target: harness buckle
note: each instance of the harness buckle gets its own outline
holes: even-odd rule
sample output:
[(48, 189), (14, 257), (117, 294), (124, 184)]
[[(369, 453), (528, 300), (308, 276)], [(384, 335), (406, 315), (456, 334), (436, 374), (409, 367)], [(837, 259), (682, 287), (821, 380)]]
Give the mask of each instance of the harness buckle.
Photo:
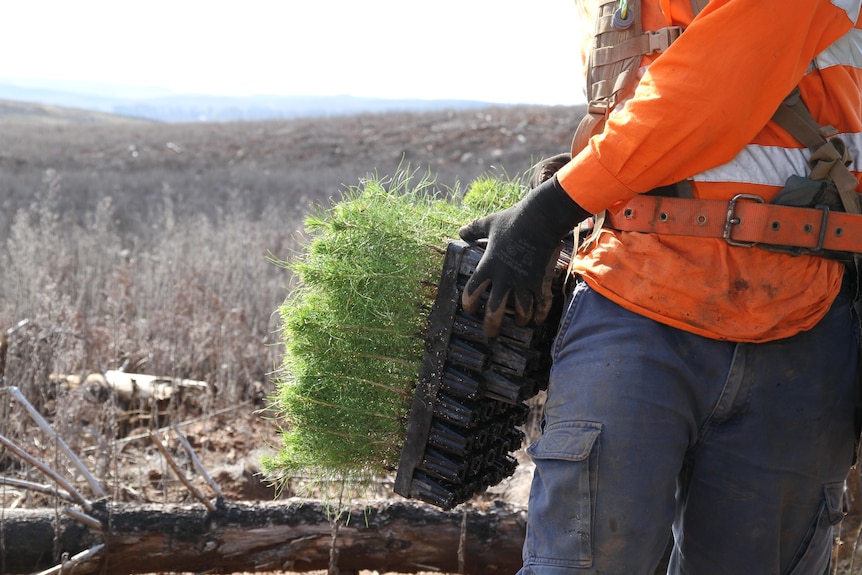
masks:
[(655, 32), (647, 32), (649, 46), (647, 54), (658, 53), (664, 52), (681, 34), (683, 29), (678, 26), (670, 26), (661, 29)]
[(725, 222), (722, 237), (729, 245), (740, 247), (754, 247), (758, 242), (749, 242), (732, 240), (732, 228), (742, 223), (741, 218), (736, 215), (736, 207), (739, 200), (750, 200), (764, 205), (765, 201), (762, 197), (756, 195), (743, 193), (733, 196), (728, 202)]
[(598, 99), (588, 102), (588, 114), (599, 116), (608, 117), (610, 112), (611, 107), (610, 103), (607, 98), (602, 99)]

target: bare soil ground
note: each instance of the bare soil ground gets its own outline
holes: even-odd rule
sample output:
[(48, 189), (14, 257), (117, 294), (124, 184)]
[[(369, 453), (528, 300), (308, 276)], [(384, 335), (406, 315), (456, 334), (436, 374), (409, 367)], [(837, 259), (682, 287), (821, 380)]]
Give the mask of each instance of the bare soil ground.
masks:
[(112, 196), (119, 217), (134, 230), (169, 196), (179, 212), (212, 214), (215, 209), (230, 207), (231, 198), (253, 213), (276, 209), (299, 216), (308, 204), (337, 194), (347, 185), (354, 185), (367, 174), (391, 175), (402, 165), (434, 174), (442, 187), (468, 183), (478, 175), (498, 169), (516, 175), (528, 169), (532, 161), (570, 149), (571, 136), (583, 111), (580, 107), (528, 107), (516, 106), (467, 111), (375, 114), (265, 122), (210, 124), (109, 123), (44, 125), (16, 122), (3, 124), (0, 133), (0, 223), (31, 203), (48, 170), (62, 174), (65, 192), (60, 200), (59, 209), (83, 214), (95, 208), (101, 198)]

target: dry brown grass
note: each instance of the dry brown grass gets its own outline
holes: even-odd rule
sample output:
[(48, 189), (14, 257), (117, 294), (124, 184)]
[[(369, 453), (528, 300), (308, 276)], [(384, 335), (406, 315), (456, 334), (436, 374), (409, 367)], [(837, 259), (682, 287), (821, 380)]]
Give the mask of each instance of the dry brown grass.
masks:
[[(519, 174), (537, 158), (564, 150), (581, 110), (519, 107), (463, 112), (372, 115), (326, 119), (234, 124), (167, 125), (163, 124), (5, 124), (0, 133), (0, 328), (6, 341), (0, 365), (1, 385), (18, 387), (72, 447), (115, 501), (164, 502), (187, 501), (189, 496), (146, 437), (146, 432), (177, 423), (230, 499), (274, 497), (255, 475), (260, 452), (276, 441), (274, 425), (256, 414), (273, 388), (268, 375), (280, 361), (274, 312), (283, 300), (290, 280), (285, 270), (267, 261), (268, 253), (285, 260), (295, 247), (294, 236), (311, 203), (324, 202), (369, 173), (394, 174), (400, 165), (432, 172), (443, 189), (498, 168)], [(56, 381), (52, 374), (80, 375), (121, 368), (127, 371), (207, 381), (212, 385), (205, 394), (177, 394), (167, 401), (122, 400), (96, 385), (70, 386)], [(62, 473), (89, 497), (87, 485), (52, 442), (0, 388), (0, 433)], [(55, 506), (57, 499), (0, 484), (0, 506)], [(0, 476), (50, 483), (37, 471), (0, 447)], [(196, 473), (168, 432), (168, 446), (191, 478)]]

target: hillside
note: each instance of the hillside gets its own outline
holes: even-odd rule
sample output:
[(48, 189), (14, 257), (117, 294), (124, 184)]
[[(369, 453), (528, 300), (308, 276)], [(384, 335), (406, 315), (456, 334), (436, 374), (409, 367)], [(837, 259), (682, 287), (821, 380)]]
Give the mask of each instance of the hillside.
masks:
[[(222, 96), (202, 94), (182, 94), (156, 88), (147, 88), (99, 83), (38, 81), (21, 83), (0, 78), (0, 100), (34, 103), (165, 122), (242, 121), (281, 119), (406, 111), (418, 112), (447, 109), (473, 109), (489, 106), (486, 102), (471, 100), (429, 100), (413, 98), (396, 99), (361, 97), (346, 95), (319, 96), (279, 95)], [(3, 111), (0, 109), (0, 123), (3, 123)]]
[(583, 109), (575, 107), (514, 107), (393, 113), (254, 122), (167, 124), (138, 121), (125, 122), (93, 113), (62, 124), (50, 119), (69, 116), (70, 112), (42, 107), (31, 109), (36, 118), (42, 110), (41, 122), (6, 122), (0, 134), (0, 236), (12, 213), (31, 204), (35, 193), (43, 186), (47, 171), (62, 180), (63, 193), (56, 199), (62, 212), (70, 214), (90, 213), (102, 198), (110, 195), (117, 216), (128, 230), (134, 230), (168, 199), (180, 213), (211, 214), (232, 198), (253, 214), (283, 210), (287, 221), (310, 204), (335, 194), (371, 172), (389, 176), (402, 165), (432, 173), (443, 188), (467, 183), (482, 173), (501, 169), (514, 176), (526, 170), (536, 159), (566, 150)]
[(86, 124), (151, 123), (147, 120), (90, 110), (49, 105), (11, 100), (0, 99), (0, 126), (19, 125), (32, 127), (50, 125), (63, 125)]

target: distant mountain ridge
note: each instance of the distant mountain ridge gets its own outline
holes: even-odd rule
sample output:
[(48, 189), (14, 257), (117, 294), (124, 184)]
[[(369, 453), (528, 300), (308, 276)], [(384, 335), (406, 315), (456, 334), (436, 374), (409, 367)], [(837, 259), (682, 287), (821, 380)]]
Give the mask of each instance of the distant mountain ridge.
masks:
[(449, 99), (443, 100), (364, 98), (346, 95), (332, 96), (261, 96), (238, 97), (203, 95), (177, 94), (158, 89), (136, 89), (120, 86), (87, 84), (73, 85), (67, 90), (62, 85), (50, 84), (39, 86), (0, 80), (0, 99), (84, 110), (164, 122), (185, 122), (283, 119), (401, 111), (426, 111), (446, 109), (469, 109), (500, 105), (482, 101)]
[(91, 110), (42, 104), (22, 101), (0, 99), (0, 125), (7, 125), (14, 124), (35, 126), (56, 125), (54, 126), (83, 124), (149, 124), (157, 123), (149, 119), (128, 117)]

